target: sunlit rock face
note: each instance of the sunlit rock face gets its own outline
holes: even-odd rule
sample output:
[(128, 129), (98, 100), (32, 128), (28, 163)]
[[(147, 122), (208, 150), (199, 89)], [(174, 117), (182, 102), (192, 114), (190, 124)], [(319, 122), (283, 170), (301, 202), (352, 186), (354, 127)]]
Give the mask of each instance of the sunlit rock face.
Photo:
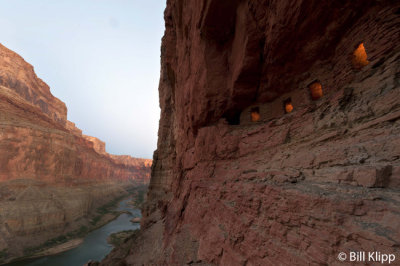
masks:
[(40, 79), (36, 75), (32, 66), (24, 61), (24, 59), (7, 48), (0, 44), (0, 86), (2, 86), (2, 91), (7, 89), (19, 96), (27, 102), (39, 108), (42, 113), (61, 125), (65, 125), (67, 120), (67, 109), (64, 103), (55, 97), (50, 92), (50, 88)]
[[(165, 14), (166, 30), (162, 46), (162, 70), (159, 90), (161, 110), (158, 147), (154, 155), (148, 201), (144, 211), (141, 233), (120, 248), (111, 253), (102, 265), (270, 265), (336, 265), (338, 253), (358, 250), (397, 253), (400, 242), (400, 145), (399, 8), (399, 1), (278, 1), (256, 0), (230, 1), (188, 1), (168, 0)], [(361, 43), (370, 64), (354, 67), (354, 53)], [(309, 86), (317, 79), (323, 91), (316, 90), (314, 100)], [(251, 113), (254, 107), (259, 107), (259, 120), (254, 124)], [(291, 99), (292, 111), (285, 110), (286, 99)]]
[(352, 57), (354, 67), (360, 69), (365, 66), (369, 64), (369, 62), (367, 58), (367, 54), (364, 46), (362, 42), (361, 44), (359, 44), (357, 48), (353, 53), (353, 59)]
[(83, 135), (81, 130), (77, 128), (74, 123), (66, 120), (67, 111), (65, 104), (51, 94), (49, 87), (36, 76), (32, 67), (19, 56), (3, 46), (0, 46), (0, 111), (0, 139), (1, 143), (0, 150), (0, 181), (22, 178), (31, 178), (59, 183), (68, 180), (75, 182), (86, 180), (114, 180), (137, 181), (141, 183), (146, 183), (148, 179), (151, 160), (133, 158), (128, 156), (117, 156), (106, 153), (104, 142), (94, 137)]
[(323, 91), (322, 86), (320, 82), (316, 81), (309, 85), (309, 87), (311, 95), (312, 100), (317, 100), (323, 97)]
[(48, 86), (36, 76), (31, 66), (15, 53), (0, 45), (0, 253), (5, 251), (11, 256), (21, 256), (25, 248), (38, 245), (51, 238), (68, 232), (83, 224), (82, 220), (76, 226), (75, 221), (84, 217), (101, 205), (113, 199), (127, 194), (126, 190), (135, 186), (149, 184), (151, 160), (112, 155), (105, 152), (105, 143), (96, 138), (84, 135), (73, 123), (67, 120), (67, 110), (65, 104), (51, 94)]

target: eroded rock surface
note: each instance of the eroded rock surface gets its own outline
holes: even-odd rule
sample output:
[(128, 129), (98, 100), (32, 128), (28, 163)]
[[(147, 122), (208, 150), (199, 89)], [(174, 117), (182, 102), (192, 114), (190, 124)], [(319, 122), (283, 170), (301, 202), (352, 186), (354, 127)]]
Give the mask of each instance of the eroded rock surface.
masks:
[[(396, 254), (399, 259), (400, 217), (400, 50), (400, 4), (396, 1), (290, 1), (245, 0), (239, 1), (190, 1), (168, 0), (165, 14), (166, 30), (162, 46), (162, 70), (159, 90), (161, 110), (158, 147), (154, 155), (148, 200), (143, 212), (142, 231), (107, 257), (101, 265), (343, 265), (336, 259), (339, 252), (360, 251), (377, 251)], [(259, 117), (252, 122), (251, 113), (258, 108)], [(285, 112), (286, 102), (291, 102), (293, 109)], [(369, 60), (358, 49), (362, 43)], [(358, 53), (365, 57), (358, 60), (353, 59)], [(322, 90), (311, 85), (320, 82)]]
[(86, 217), (98, 207), (116, 198), (127, 194), (126, 190), (136, 186), (149, 184), (151, 160), (134, 158), (127, 156), (109, 155), (105, 150), (105, 143), (94, 137), (86, 136), (71, 122), (67, 120), (67, 109), (64, 103), (52, 95), (48, 86), (36, 76), (31, 66), (15, 53), (0, 45), (0, 251), (3, 255), (0, 260), (10, 256), (19, 256), (24, 254), (24, 249), (40, 244), (49, 239), (76, 229), (85, 224), (83, 220), (75, 224), (75, 222)]

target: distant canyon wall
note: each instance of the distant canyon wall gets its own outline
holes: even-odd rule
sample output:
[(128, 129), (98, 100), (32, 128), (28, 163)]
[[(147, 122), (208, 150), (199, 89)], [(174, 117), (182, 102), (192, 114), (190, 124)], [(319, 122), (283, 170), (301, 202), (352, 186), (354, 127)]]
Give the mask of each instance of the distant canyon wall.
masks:
[[(152, 160), (106, 154), (105, 143), (94, 137), (87, 136), (71, 122), (67, 120), (67, 109), (64, 103), (52, 95), (48, 86), (35, 75), (33, 68), (18, 55), (0, 44), (0, 250), (12, 250), (16, 254), (22, 255), (22, 248), (35, 245), (65, 232), (67, 227), (108, 201), (126, 194), (126, 189), (141, 185), (148, 185)], [(27, 241), (30, 239), (37, 239), (37, 241)]]
[(83, 135), (81, 130), (77, 129), (75, 124), (67, 120), (67, 109), (64, 103), (52, 95), (48, 86), (36, 76), (31, 65), (27, 63), (18, 55), (4, 47), (0, 45), (0, 146), (0, 181), (22, 178), (30, 178), (58, 183), (63, 182), (89, 182), (97, 180), (112, 180), (116, 179), (141, 183), (148, 183), (151, 160), (134, 158), (127, 156), (117, 156), (106, 153), (105, 148), (105, 143), (94, 137)]
[(141, 232), (119, 249), (114, 250), (101, 265), (264, 265), (342, 265), (337, 259), (338, 252), (363, 251), (379, 251), (383, 253), (398, 253), (400, 234), (400, 53), (398, 42), (400, 38), (400, 6), (398, 1), (278, 1), (257, 0), (229, 1), (210, 0), (196, 1), (168, 0), (164, 16), (166, 29), (162, 44), (160, 95), (161, 114), (158, 147), (155, 153), (147, 204), (144, 209)]

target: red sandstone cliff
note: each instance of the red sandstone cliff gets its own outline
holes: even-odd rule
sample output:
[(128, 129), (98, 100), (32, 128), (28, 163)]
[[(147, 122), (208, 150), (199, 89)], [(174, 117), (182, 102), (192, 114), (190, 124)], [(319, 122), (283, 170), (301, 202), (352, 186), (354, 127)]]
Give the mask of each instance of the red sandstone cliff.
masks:
[(4, 47), (0, 45), (0, 119), (1, 133), (0, 138), (1, 142), (0, 151), (0, 181), (22, 178), (30, 178), (60, 182), (69, 180), (73, 182), (83, 182), (87, 180), (134, 180), (140, 183), (147, 183), (149, 178), (149, 168), (151, 160), (132, 158), (128, 156), (116, 156), (107, 154), (105, 150), (105, 143), (94, 137), (82, 135), (82, 131), (75, 127), (74, 123), (66, 120), (67, 112), (65, 104), (51, 94), (48, 86), (35, 75), (33, 67), (24, 61), (21, 57)]
[[(128, 193), (126, 189), (141, 185), (148, 185), (152, 160), (112, 155), (105, 152), (105, 143), (94, 137), (86, 136), (71, 122), (67, 120), (67, 109), (64, 103), (52, 95), (48, 86), (36, 76), (31, 66), (15, 53), (0, 45), (0, 254), (8, 253), (7, 258), (24, 255), (24, 248), (37, 246), (49, 239), (69, 232), (85, 224), (88, 215), (101, 205)], [(0, 264), (4, 257), (0, 255)]]
[(65, 104), (51, 94), (50, 89), (42, 80), (37, 77), (32, 66), (25, 62), (23, 58), (0, 44), (0, 84), (2, 87), (2, 91), (8, 89), (12, 91), (29, 103), (40, 108), (43, 113), (49, 117), (62, 125), (65, 125), (67, 120), (67, 109)]
[(256, 0), (228, 1), (208, 0), (196, 1), (168, 0), (165, 15), (166, 30), (162, 45), (162, 70), (159, 90), (162, 113), (159, 128), (158, 148), (154, 155), (150, 185), (141, 232), (119, 249), (114, 250), (101, 265), (340, 265), (337, 259), (338, 252), (360, 251), (379, 251), (383, 253), (395, 253), (399, 261), (400, 217), (400, 50), (400, 4), (396, 1), (279, 1)]

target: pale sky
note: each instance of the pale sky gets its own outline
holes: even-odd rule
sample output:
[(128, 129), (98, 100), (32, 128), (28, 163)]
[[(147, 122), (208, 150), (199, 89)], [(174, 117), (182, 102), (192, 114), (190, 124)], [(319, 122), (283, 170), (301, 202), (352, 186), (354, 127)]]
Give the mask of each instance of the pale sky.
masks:
[(50, 86), (52, 94), (67, 104), (68, 112), (68, 120), (74, 122), (85, 134), (97, 137), (106, 142), (106, 151), (113, 154), (127, 154), (136, 157), (152, 158), (153, 152), (156, 148), (158, 124), (160, 112), (158, 97), (158, 88), (160, 68), (160, 48), (164, 27), (163, 15), (166, 0), (0, 0), (0, 43), (22, 56), (26, 61), (34, 66), (36, 74)]

